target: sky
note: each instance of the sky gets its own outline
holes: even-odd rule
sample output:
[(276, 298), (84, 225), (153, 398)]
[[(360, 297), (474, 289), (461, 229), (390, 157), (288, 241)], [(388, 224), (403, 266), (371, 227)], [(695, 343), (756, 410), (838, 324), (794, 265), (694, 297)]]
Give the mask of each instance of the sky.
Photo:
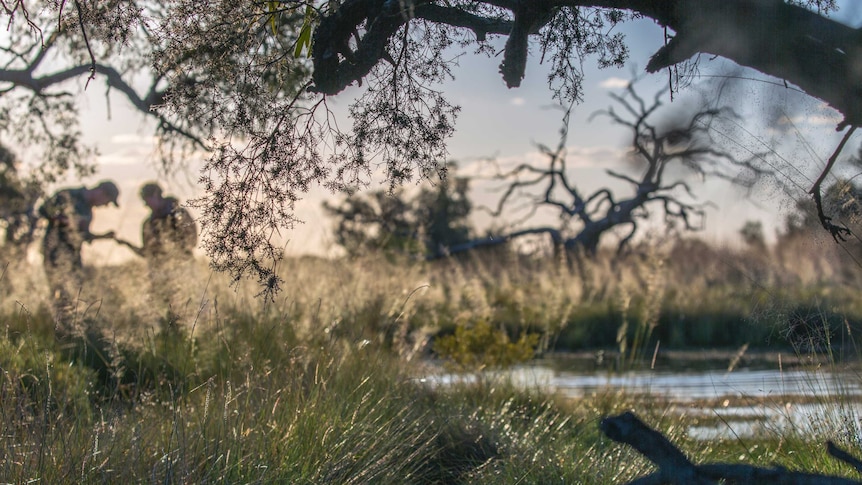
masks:
[[(536, 143), (557, 146), (562, 113), (555, 108), (546, 82), (547, 68), (532, 55), (521, 88), (507, 89), (498, 71), (500, 59), (468, 54), (461, 57), (454, 71), (455, 80), (443, 85), (449, 99), (461, 107), (454, 137), (449, 142), (450, 159), (458, 162), (463, 174), (482, 173), (489, 157), (504, 165), (538, 158)], [(727, 133), (742, 152), (763, 150), (765, 141), (776, 140), (777, 166), (784, 181), (803, 187), (812, 180), (841, 135), (834, 132), (836, 113), (804, 94), (769, 84), (769, 80), (750, 70), (731, 71), (728, 61), (701, 58), (701, 75), (694, 84), (710, 90), (711, 75), (736, 76), (729, 97), (743, 116), (748, 133)], [(85, 140), (99, 147), (97, 175), (83, 181), (67, 180), (65, 186), (94, 183), (105, 178), (114, 179), (121, 188), (120, 208), (98, 208), (93, 231), (114, 230), (122, 237), (139, 244), (141, 223), (149, 213), (136, 193), (142, 183), (157, 179), (167, 191), (183, 200), (200, 194), (194, 171), (178, 173), (167, 179), (157, 176), (152, 121), (130, 107), (122, 96), (111, 94), (109, 111), (103, 90), (90, 87), (82, 96), (82, 126)], [(567, 146), (571, 176), (586, 193), (609, 182), (603, 171), (608, 168), (621, 169), (629, 133), (603, 118), (590, 119), (592, 114), (611, 105), (610, 92), (619, 92), (636, 72), (640, 76), (650, 56), (663, 42), (663, 30), (647, 19), (622, 25), (630, 50), (629, 64), (623, 69), (596, 69), (594, 58), (585, 61), (584, 102), (576, 107), (572, 115)], [(709, 240), (736, 241), (736, 233), (746, 220), (762, 220), (769, 238), (779, 228), (793, 200), (785, 198), (775, 183), (760, 184), (753, 193), (714, 181), (699, 185), (698, 197), (717, 204), (708, 214), (706, 231), (701, 235)], [(297, 215), (306, 222), (288, 233), (288, 252), (325, 254), (332, 249), (331, 222), (325, 218), (320, 203), (334, 195), (317, 188), (297, 206)], [(119, 261), (133, 256), (128, 250), (109, 242), (98, 242), (83, 256), (108, 261)], [(846, 2), (834, 17), (854, 27), (862, 25), (862, 2)], [(665, 72), (643, 78), (637, 85), (640, 93), (648, 98), (667, 85)], [(482, 184), (474, 184), (473, 198), (480, 204), (492, 204), (496, 196)], [(348, 90), (329, 100), (336, 110), (345, 110), (356, 90)], [(790, 163), (804, 167), (804, 174), (791, 169)], [(489, 224), (487, 218), (478, 218), (476, 224)]]

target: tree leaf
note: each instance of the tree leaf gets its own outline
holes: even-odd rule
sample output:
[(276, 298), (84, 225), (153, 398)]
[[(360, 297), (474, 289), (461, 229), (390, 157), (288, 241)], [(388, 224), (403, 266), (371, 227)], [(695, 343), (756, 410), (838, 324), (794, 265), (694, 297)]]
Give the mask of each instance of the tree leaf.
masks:
[(280, 2), (274, 1), (268, 1), (267, 4), (267, 9), (270, 14), (269, 21), (273, 35), (277, 35), (277, 9)]
[(316, 20), (314, 10), (309, 4), (306, 8), (304, 21), (299, 34), (294, 52), (294, 57), (297, 58), (301, 56), (304, 49), (307, 49), (307, 57), (311, 57), (311, 36), (313, 28), (312, 26), (314, 21)]

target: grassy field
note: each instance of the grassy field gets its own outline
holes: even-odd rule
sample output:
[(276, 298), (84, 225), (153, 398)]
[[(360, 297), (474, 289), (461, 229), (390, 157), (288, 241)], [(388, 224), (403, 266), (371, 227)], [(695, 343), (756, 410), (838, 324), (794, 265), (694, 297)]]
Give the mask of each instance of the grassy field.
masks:
[(840, 413), (816, 435), (793, 432), (705, 442), (689, 437), (687, 430), (710, 419), (674, 412), (673, 403), (645, 403), (642, 397), (606, 392), (575, 401), (491, 378), (449, 387), (430, 388), (422, 379), (443, 364), (467, 372), (511, 364), (545, 352), (604, 349), (617, 354), (619, 370), (643, 365), (656, 349), (736, 348), (829, 351), (835, 366), (856, 355), (853, 338), (862, 320), (861, 269), (848, 264), (849, 253), (829, 246), (783, 248), (784, 253), (717, 249), (695, 240), (671, 245), (653, 245), (622, 261), (600, 257), (580, 265), (514, 255), (425, 263), (371, 257), (348, 262), (306, 258), (290, 259), (279, 265), (286, 284), (274, 301), (264, 302), (253, 283), (230, 287), (224, 276), (210, 274), (203, 264), (184, 277), (171, 314), (148, 298), (145, 271), (139, 263), (92, 269), (91, 286), (82, 290), (76, 316), (79, 336), (56, 339), (40, 267), (9, 265), (0, 283), (0, 370), (0, 483), (597, 483), (622, 483), (653, 470), (637, 453), (602, 436), (597, 425), (602, 417), (632, 409), (699, 461), (741, 462), (848, 475), (849, 471), (827, 456), (820, 443), (829, 438), (853, 450), (858, 444)]

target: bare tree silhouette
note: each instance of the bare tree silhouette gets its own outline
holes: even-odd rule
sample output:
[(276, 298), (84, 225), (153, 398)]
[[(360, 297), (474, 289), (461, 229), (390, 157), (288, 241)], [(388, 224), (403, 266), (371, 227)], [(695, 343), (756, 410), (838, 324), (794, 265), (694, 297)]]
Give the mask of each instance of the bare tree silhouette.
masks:
[(659, 92), (649, 101), (640, 97), (631, 82), (622, 94), (610, 94), (620, 110), (611, 107), (596, 114), (609, 117), (615, 124), (625, 127), (631, 133), (630, 174), (608, 169), (607, 175), (630, 186), (626, 196), (618, 196), (611, 188), (604, 187), (588, 192), (573, 181), (567, 165), (566, 147), (569, 111), (565, 114), (559, 144), (553, 149), (542, 145), (538, 146), (545, 159), (544, 163), (523, 163), (508, 171), (497, 175), (496, 179), (506, 183), (504, 192), (490, 212), (495, 216), (504, 216), (518, 202), (528, 201), (529, 210), (515, 221), (515, 225), (528, 224), (539, 209), (548, 208), (557, 212), (560, 225), (522, 228), (507, 233), (472, 241), (449, 249), (451, 253), (476, 247), (499, 244), (527, 235), (548, 234), (556, 247), (593, 254), (597, 251), (604, 236), (616, 229), (623, 228), (624, 232), (616, 247), (622, 252), (641, 228), (641, 222), (649, 219), (654, 212), (659, 213), (668, 227), (691, 231), (702, 229), (708, 201), (699, 202), (687, 178), (692, 174), (703, 180), (710, 177), (728, 180), (736, 184), (749, 187), (767, 171), (757, 163), (760, 153), (741, 160), (725, 150), (713, 139), (711, 128), (716, 118), (736, 116), (729, 108), (703, 107), (686, 118), (658, 124), (663, 92)]

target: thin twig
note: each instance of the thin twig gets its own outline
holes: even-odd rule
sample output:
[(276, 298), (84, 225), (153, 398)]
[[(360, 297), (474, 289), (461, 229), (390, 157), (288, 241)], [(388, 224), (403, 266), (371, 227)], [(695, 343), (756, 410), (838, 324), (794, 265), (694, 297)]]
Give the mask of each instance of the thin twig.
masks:
[(851, 232), (847, 227), (834, 224), (831, 222), (832, 218), (826, 216), (823, 210), (822, 201), (821, 186), (826, 177), (830, 172), (838, 157), (849, 139), (855, 132), (857, 126), (852, 126), (844, 136), (827, 162), (826, 166), (812, 187), (809, 192), (813, 197), (816, 205), (818, 218), (825, 229), (829, 231), (833, 238), (837, 242), (845, 241)]
[(89, 41), (83, 19), (82, 9), (78, 0), (75, 0), (75, 5), (78, 15), (79, 26), (89, 55), (91, 60), (91, 73), (85, 85), (85, 90), (88, 86), (90, 81), (95, 79), (96, 75), (96, 60)]

